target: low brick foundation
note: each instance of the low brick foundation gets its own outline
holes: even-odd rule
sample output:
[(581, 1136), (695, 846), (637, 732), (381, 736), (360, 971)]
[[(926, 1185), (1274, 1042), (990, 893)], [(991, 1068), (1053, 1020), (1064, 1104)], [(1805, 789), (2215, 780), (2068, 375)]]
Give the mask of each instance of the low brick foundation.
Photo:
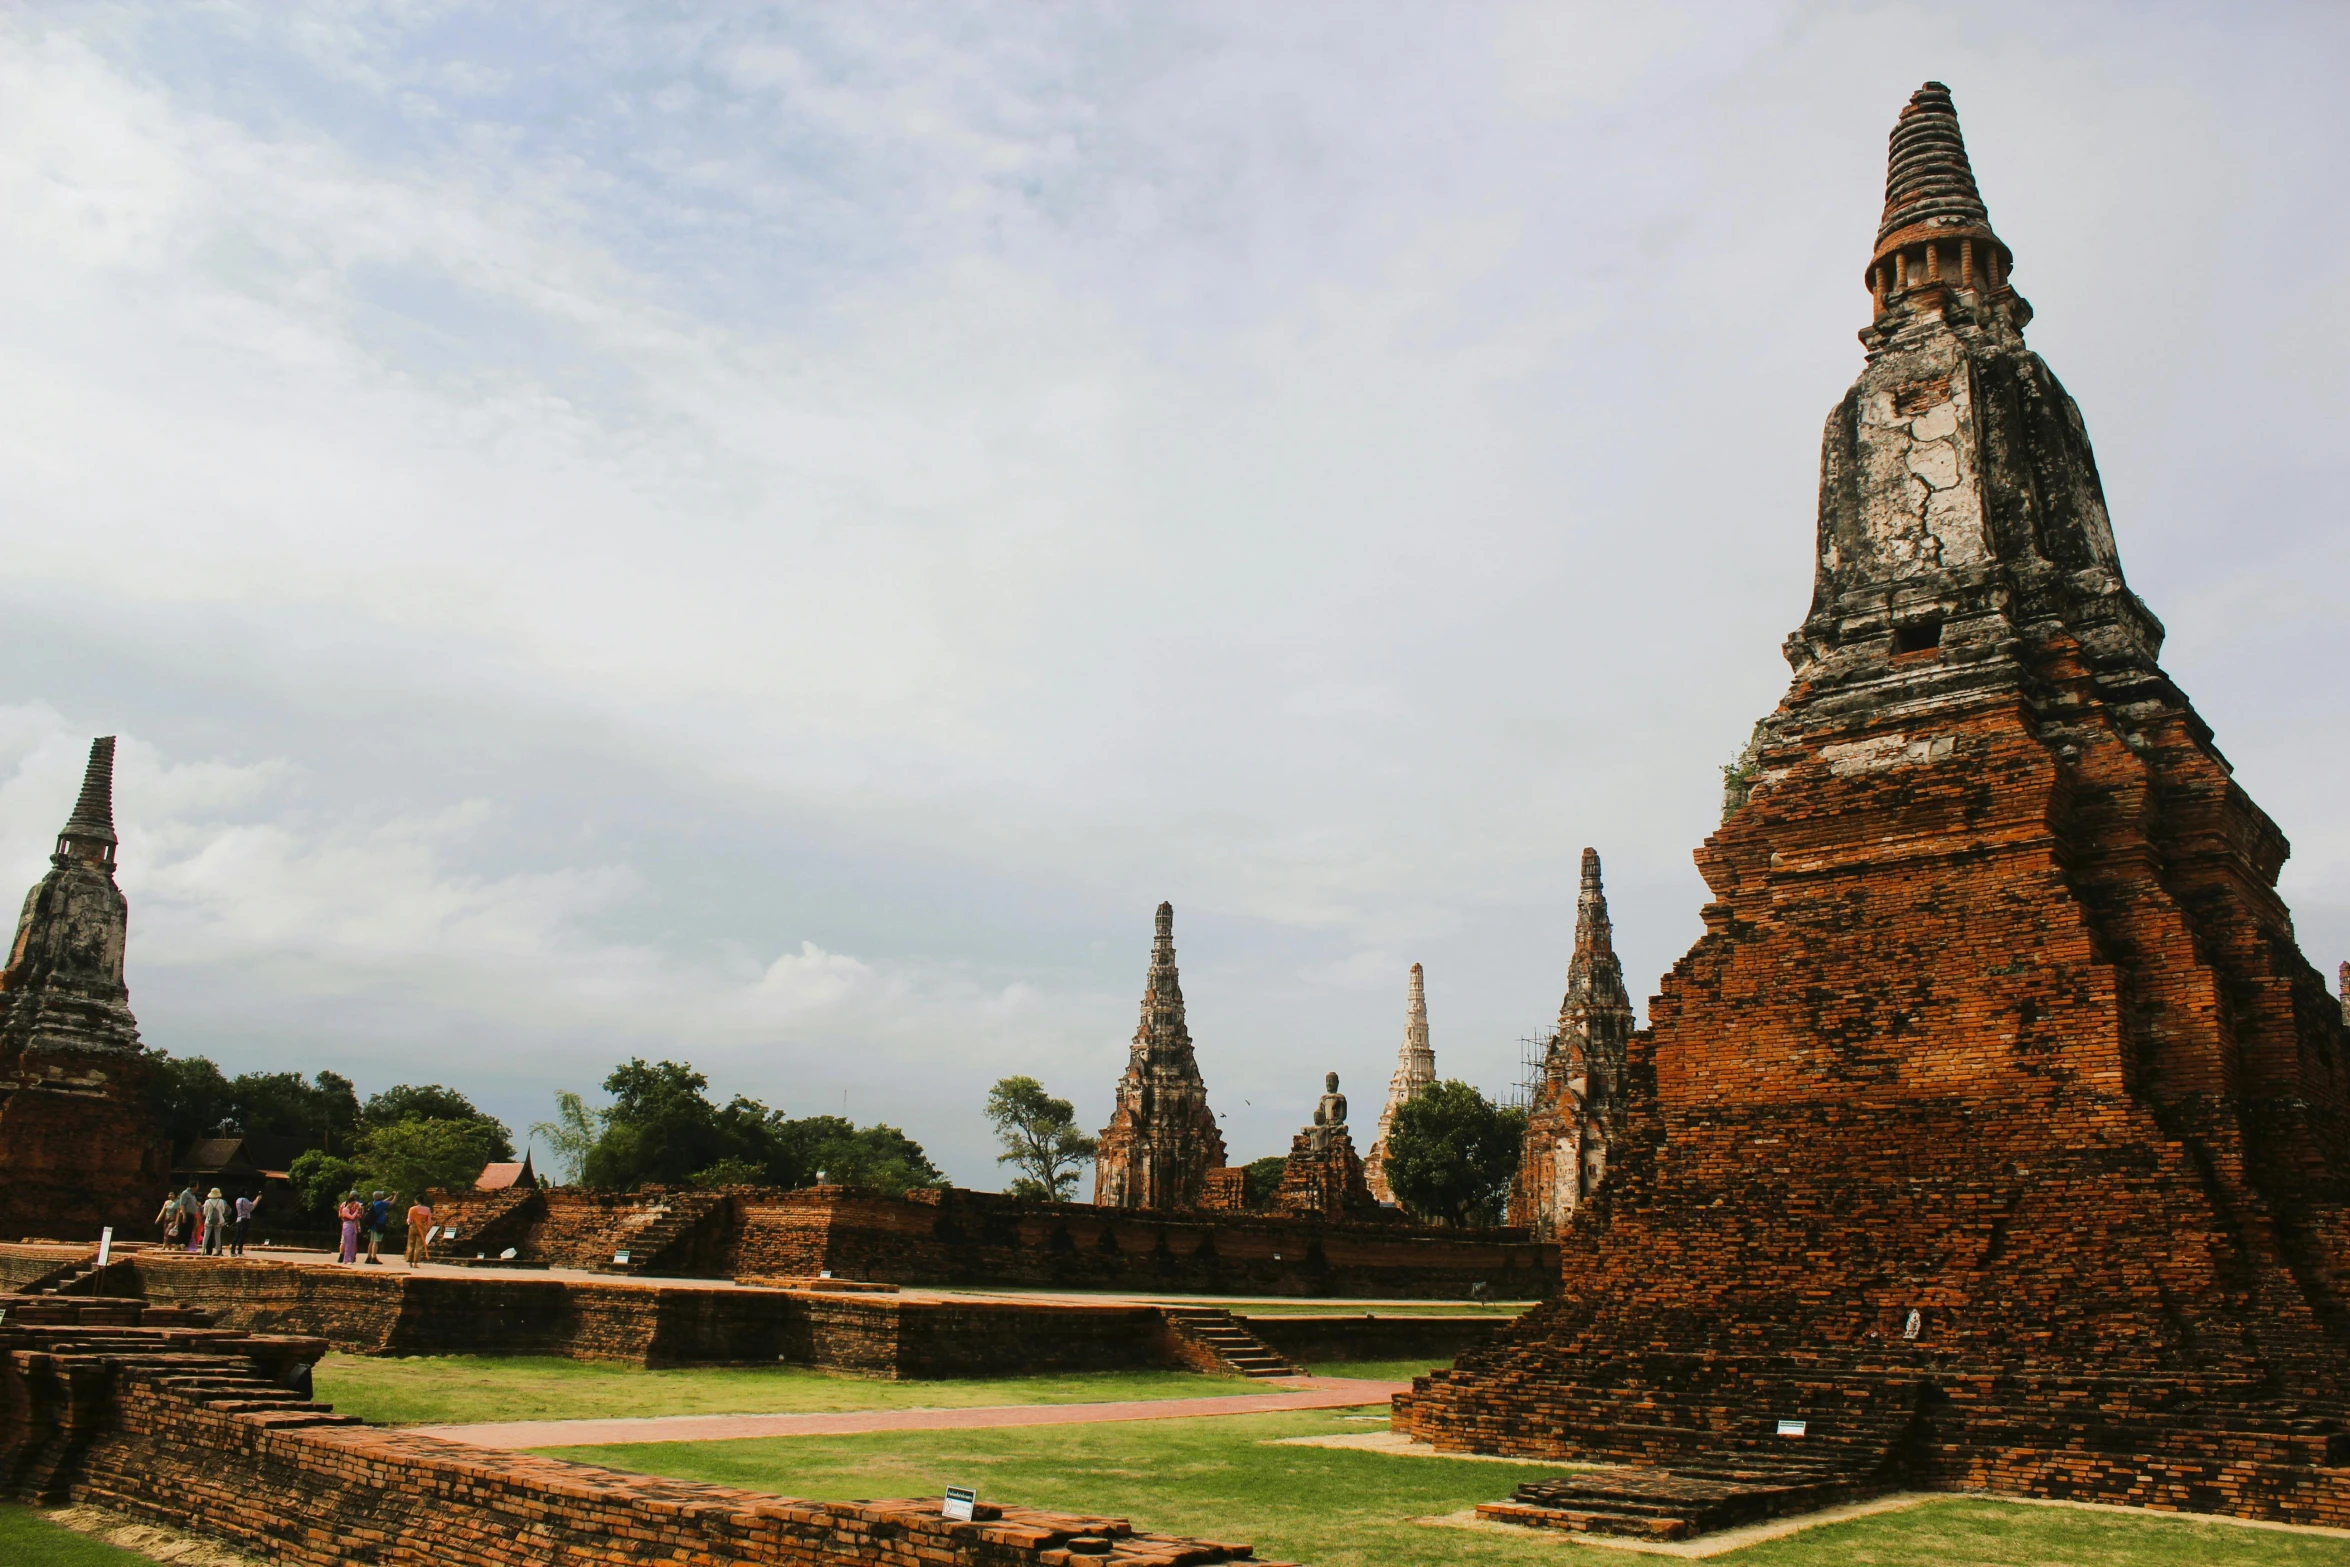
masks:
[(435, 1209), (457, 1238), (434, 1246), (435, 1260), (495, 1259), (511, 1247), (516, 1262), (597, 1271), (704, 1277), (833, 1276), (908, 1285), (1003, 1286), (1166, 1291), (1172, 1293), (1442, 1299), (1541, 1297), (1556, 1289), (1558, 1249), (1513, 1229), (1462, 1233), (1418, 1229), (1400, 1222), (1352, 1222), (1206, 1211), (1165, 1213), (1033, 1201), (955, 1188), (890, 1195), (827, 1186), (794, 1191), (745, 1188), (720, 1193), (649, 1190), (627, 1195), (570, 1190), (440, 1194)]
[(1310, 1368), (1328, 1362), (1422, 1359), (1431, 1366), (1455, 1359), (1466, 1350), (1489, 1341), (1509, 1319), (1493, 1316), (1235, 1315), (1240, 1325), (1290, 1360)]
[(41, 1501), (89, 1503), (183, 1528), (295, 1567), (396, 1564), (400, 1567), (616, 1567), (627, 1563), (786, 1564), (790, 1567), (1068, 1567), (1077, 1561), (1119, 1567), (1202, 1567), (1249, 1559), (1248, 1546), (1136, 1533), (1124, 1521), (985, 1505), (969, 1524), (942, 1518), (937, 1500), (825, 1503), (632, 1475), (535, 1456), (491, 1452), (365, 1426), (277, 1388), (284, 1363), (317, 1355), (324, 1345), (192, 1326), (186, 1313), (121, 1302), (17, 1304), (0, 1330), (0, 1494)]
[(310, 1333), (345, 1351), (368, 1354), (545, 1354), (655, 1366), (709, 1363), (796, 1364), (884, 1377), (917, 1378), (1125, 1369), (1171, 1364), (1163, 1319), (1146, 1305), (906, 1300), (887, 1294), (590, 1281), (484, 1273), (410, 1272), (262, 1260), (190, 1257), (167, 1253), (142, 1255), (112, 1271), (145, 1298), (201, 1309), (226, 1326), (249, 1331)]

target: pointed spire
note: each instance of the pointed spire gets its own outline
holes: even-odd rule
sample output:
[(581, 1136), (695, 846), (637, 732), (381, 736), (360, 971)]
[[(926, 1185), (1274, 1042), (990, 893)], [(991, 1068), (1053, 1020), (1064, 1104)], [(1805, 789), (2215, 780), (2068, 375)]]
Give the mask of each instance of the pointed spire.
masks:
[(2344, 1022), (2350, 1026), (2350, 960), (2340, 964), (2338, 972), (2338, 989)]
[(1596, 986), (1615, 995), (1623, 993), (1620, 968), (1612, 947), (1612, 926), (1603, 889), (1600, 860), (1595, 849), (1587, 847), (1582, 851), (1577, 919), (1565, 1001), (1561, 1015), (1579, 1001), (1589, 1002)]
[[(1885, 205), (1869, 270), (1871, 283), (1878, 292), (1926, 281), (1946, 281), (1955, 285), (2003, 287), (2013, 255), (1993, 231), (1969, 161), (1950, 91), (1943, 83), (1928, 81), (1915, 92), (1890, 135)], [(1929, 257), (1922, 249), (1935, 243), (1937, 252)]]
[(81, 792), (73, 810), (60, 834), (59, 852), (65, 852), (65, 840), (78, 840), (112, 847), (118, 843), (112, 815), (112, 778), (116, 736), (105, 736), (92, 741)]
[(1133, 1043), (1134, 1050), (1164, 1056), (1178, 1053), (1188, 1059), (1191, 1043), (1186, 1026), (1185, 1011), (1172, 935), (1173, 910), (1171, 903), (1163, 901), (1156, 911), (1154, 941), (1138, 1027)]
[(1428, 1023), (1425, 996), (1423, 966), (1415, 961), (1410, 970), (1407, 1010), (1407, 1023), (1404, 1048), (1408, 1050), (1429, 1048)]

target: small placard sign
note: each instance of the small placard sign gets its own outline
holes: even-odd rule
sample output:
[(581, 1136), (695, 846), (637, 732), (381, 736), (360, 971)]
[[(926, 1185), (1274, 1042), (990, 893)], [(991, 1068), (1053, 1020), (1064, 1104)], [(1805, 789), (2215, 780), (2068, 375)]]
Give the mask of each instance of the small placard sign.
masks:
[(101, 1272), (109, 1266), (113, 1229), (109, 1226), (103, 1228), (97, 1254), (96, 1266)]
[(441, 1233), (441, 1226), (435, 1225), (427, 1229), (426, 1244), (428, 1248)]
[(621, 1250), (614, 1253), (613, 1260), (615, 1264), (627, 1264), (630, 1260), (630, 1252), (626, 1250)]
[(1807, 1433), (1807, 1421), (1801, 1420), (1779, 1419), (1776, 1423), (1776, 1434), (1783, 1437), (1804, 1437)]
[(945, 1489), (941, 1516), (960, 1521), (973, 1521), (976, 1500), (975, 1489), (951, 1486)]

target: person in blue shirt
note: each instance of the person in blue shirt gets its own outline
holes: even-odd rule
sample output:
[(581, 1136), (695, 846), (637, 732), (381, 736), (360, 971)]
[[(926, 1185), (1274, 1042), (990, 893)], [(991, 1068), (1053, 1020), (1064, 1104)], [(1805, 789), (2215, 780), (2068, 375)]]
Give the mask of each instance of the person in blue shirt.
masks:
[(380, 1190), (374, 1192), (366, 1210), (365, 1223), (367, 1234), (367, 1246), (366, 1265), (381, 1265), (379, 1250), (384, 1235), (390, 1224), (392, 1205), (390, 1194)]

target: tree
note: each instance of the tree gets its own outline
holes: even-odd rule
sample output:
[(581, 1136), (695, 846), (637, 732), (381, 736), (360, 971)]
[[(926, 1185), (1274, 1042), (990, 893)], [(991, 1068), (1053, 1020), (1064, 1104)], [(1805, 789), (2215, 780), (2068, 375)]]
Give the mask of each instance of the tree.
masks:
[(1012, 1164), (1020, 1172), (1008, 1188), (1013, 1195), (1047, 1201), (1070, 1201), (1084, 1163), (1094, 1158), (1098, 1141), (1077, 1129), (1071, 1101), (1050, 1097), (1037, 1079), (1026, 1076), (1011, 1076), (998, 1081), (987, 1096), (986, 1112), (1006, 1150), (997, 1156), (998, 1164)]
[(297, 1146), (347, 1154), (359, 1129), (360, 1109), (353, 1082), (337, 1073), (321, 1070), (307, 1083), (298, 1072), (243, 1073), (230, 1084), (229, 1112), (245, 1136), (293, 1141)]
[(1286, 1156), (1274, 1155), (1253, 1160), (1243, 1167), (1244, 1200), (1250, 1209), (1262, 1209), (1269, 1204), (1277, 1193), (1285, 1173), (1288, 1161)]
[(288, 1173), (288, 1179), (305, 1212), (314, 1215), (332, 1215), (345, 1192), (355, 1189), (364, 1181), (366, 1175), (354, 1161), (315, 1148), (305, 1151), (294, 1160)]
[(580, 1094), (567, 1090), (556, 1092), (556, 1119), (534, 1123), (530, 1129), (533, 1137), (545, 1143), (567, 1183), (580, 1180), (587, 1156), (601, 1137), (603, 1128), (602, 1112), (588, 1107)]
[(479, 1115), (466, 1119), (412, 1118), (371, 1130), (362, 1138), (356, 1163), (367, 1187), (412, 1196), (437, 1188), (470, 1189), (485, 1165), (512, 1152), (501, 1125)]
[(1401, 1204), (1417, 1216), (1456, 1227), (1497, 1223), (1520, 1157), (1525, 1127), (1525, 1112), (1492, 1104), (1470, 1084), (1445, 1079), (1398, 1109), (1388, 1132), (1386, 1175)]
[(918, 1143), (893, 1126), (858, 1127), (838, 1116), (791, 1118), (743, 1096), (715, 1106), (706, 1095), (707, 1078), (687, 1064), (632, 1060), (615, 1069), (603, 1086), (614, 1098), (605, 1108), (591, 1108), (576, 1093), (557, 1094), (557, 1120), (533, 1127), (573, 1178), (589, 1186), (622, 1191), (646, 1184), (764, 1184), (788, 1188), (809, 1185), (821, 1171), (832, 1181), (892, 1192), (945, 1183)]
[(148, 1095), (176, 1156), (196, 1140), (216, 1135), (222, 1121), (230, 1117), (231, 1085), (212, 1061), (202, 1056), (176, 1058), (159, 1049), (151, 1052), (153, 1059)]

